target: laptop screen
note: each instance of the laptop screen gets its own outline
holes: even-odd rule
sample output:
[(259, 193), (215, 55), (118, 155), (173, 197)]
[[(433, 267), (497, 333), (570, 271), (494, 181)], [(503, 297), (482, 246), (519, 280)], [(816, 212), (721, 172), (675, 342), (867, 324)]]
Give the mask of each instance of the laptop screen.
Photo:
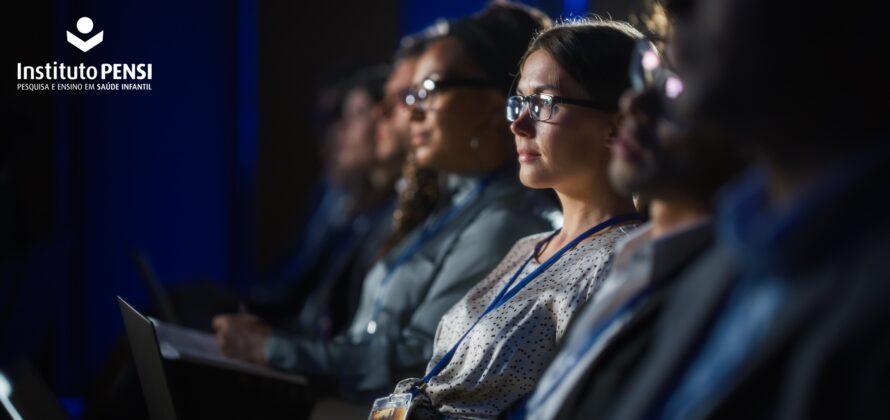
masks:
[(176, 419), (176, 413), (175, 408), (166, 377), (155, 331), (151, 321), (143, 316), (122, 299), (118, 297), (127, 335), (149, 413), (152, 419)]

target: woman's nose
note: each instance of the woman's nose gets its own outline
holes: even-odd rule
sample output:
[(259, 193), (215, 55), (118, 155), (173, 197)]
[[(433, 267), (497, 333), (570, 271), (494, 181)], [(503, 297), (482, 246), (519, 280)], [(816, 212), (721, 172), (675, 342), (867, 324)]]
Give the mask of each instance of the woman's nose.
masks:
[(511, 123), (510, 128), (515, 136), (524, 137), (533, 137), (534, 133), (534, 121), (529, 114), (528, 108), (526, 105), (515, 120)]

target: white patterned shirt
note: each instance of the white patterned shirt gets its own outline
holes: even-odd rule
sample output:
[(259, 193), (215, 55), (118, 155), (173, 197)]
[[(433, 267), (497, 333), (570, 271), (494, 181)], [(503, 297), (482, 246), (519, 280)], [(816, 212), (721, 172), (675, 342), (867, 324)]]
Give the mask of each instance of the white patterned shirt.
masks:
[[(613, 228), (587, 239), (568, 252), (502, 306), (489, 313), (462, 342), (448, 366), (429, 382), (424, 391), (441, 414), (456, 418), (494, 418), (532, 390), (554, 356), (572, 318), (582, 305), (597, 292), (611, 265), (611, 259), (616, 242), (625, 237), (636, 225), (632, 224)], [(520, 239), (496, 268), (445, 314), (438, 326), (433, 352), (427, 371), (433, 367), (485, 310), (526, 259), (534, 252), (535, 245), (548, 237), (551, 233), (542, 233)], [(535, 270), (540, 264), (532, 258), (516, 281)]]

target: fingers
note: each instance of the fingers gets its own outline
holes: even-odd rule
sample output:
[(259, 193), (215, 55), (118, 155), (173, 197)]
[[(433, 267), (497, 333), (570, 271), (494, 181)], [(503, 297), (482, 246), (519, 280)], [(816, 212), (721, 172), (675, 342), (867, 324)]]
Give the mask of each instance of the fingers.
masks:
[(227, 325), (229, 316), (227, 315), (217, 315), (212, 318), (212, 328), (216, 331), (223, 329)]
[(222, 315), (218, 315), (213, 318), (212, 323), (213, 328), (215, 332), (215, 337), (218, 345), (221, 351), (225, 354), (226, 335), (228, 332), (228, 326), (229, 322), (226, 316)]
[(261, 321), (255, 315), (244, 313), (239, 313), (237, 314), (226, 314), (214, 316), (212, 320), (212, 328), (218, 332), (240, 327), (248, 327), (257, 324), (261, 324)]
[(218, 315), (213, 318), (211, 323), (215, 333), (216, 340), (221, 351), (225, 356), (239, 359), (259, 364), (265, 364), (264, 350), (266, 338), (271, 334), (271, 328), (265, 324), (255, 315), (244, 313), (230, 314)]

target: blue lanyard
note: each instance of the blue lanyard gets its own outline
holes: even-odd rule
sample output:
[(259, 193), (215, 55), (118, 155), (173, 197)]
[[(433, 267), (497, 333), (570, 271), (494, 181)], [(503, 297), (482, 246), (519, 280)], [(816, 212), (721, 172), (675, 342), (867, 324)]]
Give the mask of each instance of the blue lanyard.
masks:
[(449, 207), (440, 215), (425, 225), (422, 230), (398, 255), (392, 262), (386, 265), (386, 272), (378, 288), (367, 329), (368, 334), (375, 334), (377, 327), (377, 320), (382, 310), (383, 302), (389, 284), (392, 280), (397, 269), (412, 258), (431, 239), (440, 233), (445, 226), (472, 204), (493, 181), (499, 175), (499, 171), (488, 175), (483, 179), (459, 202)]
[(614, 225), (633, 220), (642, 220), (641, 216), (637, 212), (615, 216), (587, 230), (567, 244), (521, 280), (511, 290), (511, 287), (528, 264), (536, 255), (541, 244), (550, 241), (560, 230), (556, 231), (543, 241), (541, 241), (532, 253), (519, 268), (496, 296), (487, 308), (458, 340), (453, 346), (422, 379), (420, 384), (412, 389), (412, 394), (416, 395), (430, 380), (441, 372), (451, 361), (461, 343), (487, 314), (502, 306), (563, 256), (569, 250), (588, 237)]
[(638, 293), (594, 328), (579, 347), (572, 351), (566, 360), (557, 360), (560, 364), (553, 378), (547, 381), (547, 388), (539, 394), (532, 395), (535, 401), (527, 400), (518, 407), (518, 411), (510, 414), (509, 419), (525, 419), (530, 403), (536, 405), (549, 399), (568, 374), (576, 365), (584, 355), (588, 353), (607, 329), (613, 324), (641, 305), (652, 292), (652, 284)]

